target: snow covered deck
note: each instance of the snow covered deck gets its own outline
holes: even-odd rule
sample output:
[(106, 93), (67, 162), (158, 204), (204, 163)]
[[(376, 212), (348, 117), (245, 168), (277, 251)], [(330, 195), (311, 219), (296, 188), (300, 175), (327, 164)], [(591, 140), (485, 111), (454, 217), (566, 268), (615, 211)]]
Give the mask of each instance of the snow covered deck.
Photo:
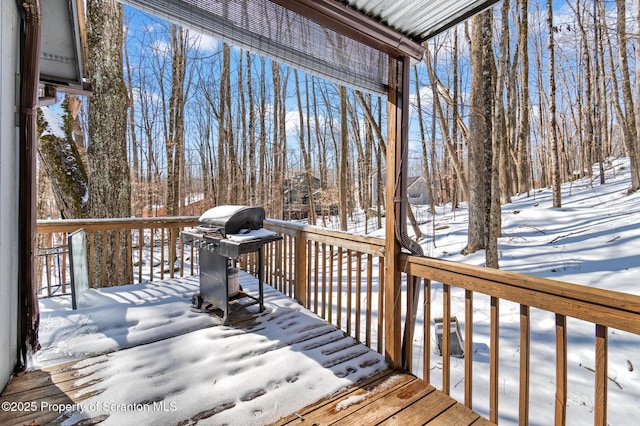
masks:
[[(265, 288), (265, 311), (259, 314), (257, 305), (245, 306), (251, 299), (242, 297), (233, 303), (230, 324), (222, 326), (216, 317), (190, 311), (190, 296), (199, 290), (198, 276), (149, 283), (92, 290), (83, 296), (81, 310), (71, 311), (69, 298), (43, 299), (41, 303), (41, 340), (43, 347), (34, 357), (35, 370), (13, 378), (2, 394), (3, 409), (0, 413), (0, 424), (71, 424), (100, 421), (104, 424), (197, 424), (262, 425), (278, 421), (282, 424), (309, 419), (318, 424), (339, 421), (361, 423), (363, 411), (381, 421), (399, 416), (430, 415), (434, 418), (449, 408), (456, 415), (464, 414), (469, 420), (466, 424), (483, 419), (415, 377), (390, 371), (380, 354), (364, 346), (269, 286)], [(257, 293), (257, 279), (243, 272), (240, 283), (246, 293)], [(419, 409), (421, 400), (431, 410)]]

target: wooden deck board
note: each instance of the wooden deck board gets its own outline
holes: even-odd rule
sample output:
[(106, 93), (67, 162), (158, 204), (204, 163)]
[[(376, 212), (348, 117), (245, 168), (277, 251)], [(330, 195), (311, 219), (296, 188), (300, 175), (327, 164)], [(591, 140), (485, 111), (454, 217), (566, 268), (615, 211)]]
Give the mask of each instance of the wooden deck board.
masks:
[[(339, 393), (303, 408), (277, 421), (274, 425), (360, 425), (364, 424), (405, 425), (431, 424), (436, 425), (483, 425), (492, 423), (416, 377), (406, 373), (387, 369), (359, 382)], [(71, 407), (102, 391), (86, 392), (99, 381), (100, 374), (94, 374), (106, 368), (100, 364), (108, 365), (109, 355), (100, 355), (46, 367), (14, 376), (0, 395), (0, 401), (18, 404), (31, 403), (30, 407), (21, 406), (21, 410), (0, 410), (0, 425), (55, 425), (69, 422), (72, 412), (61, 413), (49, 407), (58, 405), (62, 408)], [(325, 346), (328, 352), (337, 352), (335, 358), (329, 361), (333, 364), (345, 362), (344, 356), (339, 355), (345, 345), (335, 344), (340, 340), (329, 335), (336, 332), (336, 328), (327, 324), (311, 329), (299, 342), (308, 340), (310, 349)], [(267, 325), (257, 323), (255, 314), (234, 303), (231, 307), (230, 325), (252, 333)], [(107, 415), (83, 420), (95, 424), (105, 419)]]
[(320, 401), (278, 421), (273, 425), (315, 425), (319, 426), (332, 425), (421, 425), (491, 425), (492, 423), (427, 383), (410, 374), (389, 370), (368, 381), (357, 384), (330, 399)]

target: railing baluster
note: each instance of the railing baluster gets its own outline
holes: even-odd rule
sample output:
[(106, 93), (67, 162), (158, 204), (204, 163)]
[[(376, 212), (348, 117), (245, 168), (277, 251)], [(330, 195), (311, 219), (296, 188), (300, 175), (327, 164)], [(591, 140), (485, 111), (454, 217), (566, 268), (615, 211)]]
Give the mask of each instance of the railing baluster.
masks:
[[(119, 285), (120, 269), (120, 252), (116, 249), (113, 254), (114, 258), (114, 277), (111, 278), (117, 281), (112, 284), (110, 283), (109, 285)], [(113, 231), (114, 244), (117, 248), (121, 241), (121, 230)]]
[(430, 384), (430, 371), (431, 339), (431, 280), (423, 279), (424, 294), (424, 298), (423, 302), (424, 306), (424, 311), (423, 340), (424, 351), (423, 360), (423, 380)]
[(289, 277), (288, 284), (288, 293), (289, 297), (294, 297), (294, 291), (293, 287), (294, 283), (294, 276), (296, 264), (295, 261), (295, 238), (290, 236), (289, 240), (289, 249), (288, 253), (289, 253), (288, 259), (289, 263), (288, 268)]
[(180, 253), (180, 277), (184, 277), (185, 262), (184, 245), (182, 238), (178, 238), (178, 245)]
[(89, 271), (89, 279), (90, 287), (93, 288), (95, 283), (95, 273), (94, 258), (95, 236), (95, 232), (89, 232), (89, 238), (88, 255), (89, 263), (88, 267)]
[(347, 321), (346, 328), (347, 335), (351, 335), (352, 311), (352, 289), (353, 279), (352, 274), (353, 254), (351, 250), (347, 250), (347, 258), (346, 267), (347, 277), (346, 286), (347, 290), (346, 297), (347, 295), (346, 320)]
[(385, 312), (384, 311), (384, 303), (385, 285), (384, 272), (385, 264), (384, 257), (379, 257), (378, 279), (379, 281), (377, 299), (378, 297), (378, 311), (377, 334), (377, 350), (379, 353), (383, 353), (384, 343), (384, 331), (383, 329)]
[(327, 245), (324, 243), (321, 244), (322, 250), (322, 286), (321, 299), (322, 297), (321, 304), (321, 317), (326, 320), (326, 311), (327, 307), (326, 302), (327, 282), (326, 278), (327, 270), (326, 259), (327, 261)]
[(307, 267), (306, 276), (306, 307), (310, 310), (317, 314), (317, 304), (315, 311), (312, 307), (312, 301), (313, 291), (312, 286), (313, 280), (312, 269), (313, 263), (312, 258), (313, 254), (312, 249), (312, 241), (306, 241), (306, 263)]
[(124, 232), (126, 232), (127, 253), (127, 257), (128, 261), (126, 265), (127, 276), (130, 277), (133, 282), (133, 268), (131, 260), (133, 255), (132, 234), (132, 230), (128, 229)]
[(567, 380), (567, 339), (566, 316), (558, 314), (556, 314), (556, 387), (555, 410), (555, 426), (566, 425)]
[(464, 402), (467, 407), (472, 408), (473, 400), (473, 296), (473, 292), (465, 289), (465, 337), (464, 341), (465, 371), (464, 375), (465, 379), (465, 391)]
[(101, 278), (101, 282), (102, 286), (107, 286), (106, 264), (107, 266), (107, 246), (109, 235), (109, 231), (103, 231), (101, 240), (102, 244), (102, 257)]
[(362, 253), (356, 251), (356, 285), (355, 296), (356, 318), (355, 331), (356, 339), (359, 343), (361, 340), (361, 300), (362, 282), (361, 284), (362, 275), (361, 271), (362, 263), (361, 259), (362, 257)]
[(413, 370), (413, 334), (414, 330), (412, 326), (412, 320), (415, 315), (414, 308), (414, 300), (415, 294), (412, 283), (414, 282), (414, 277), (408, 273), (406, 276), (407, 287), (406, 296), (406, 316), (403, 343), (403, 348), (404, 352), (403, 356), (404, 360), (404, 368), (411, 373)]
[(595, 389), (595, 425), (607, 425), (607, 405), (608, 365), (608, 327), (597, 324), (595, 332), (596, 337), (595, 346)]
[(154, 243), (154, 239), (155, 233), (153, 228), (151, 229), (150, 230), (150, 245), (149, 249), (150, 253), (150, 262), (149, 266), (150, 270), (149, 277), (149, 281), (153, 281), (154, 269), (154, 254), (155, 250)]
[(367, 270), (366, 293), (366, 319), (365, 342), (367, 347), (371, 347), (372, 318), (372, 294), (373, 279), (372, 275), (373, 271), (373, 257), (371, 254), (367, 254)]
[(164, 281), (165, 263), (165, 242), (166, 240), (165, 227), (161, 228), (160, 243), (160, 249), (161, 253), (160, 257), (160, 279)]
[(314, 313), (318, 314), (319, 300), (319, 244), (316, 240), (313, 244), (313, 256), (314, 260), (313, 264), (314, 274)]
[[(62, 259), (62, 265), (61, 282), (60, 283), (62, 288), (62, 292), (65, 293), (66, 291), (66, 285), (67, 279), (66, 275), (67, 267), (67, 250), (63, 250)], [(67, 232), (63, 233), (63, 242), (66, 243), (67, 239)]]
[(499, 298), (492, 296), (490, 301), (491, 305), (490, 312), (490, 392), (490, 420), (495, 423), (498, 423), (498, 407), (499, 393), (498, 389), (499, 359)]
[(342, 319), (342, 248), (337, 246), (337, 292), (336, 290), (337, 298), (337, 307), (336, 312), (337, 328), (341, 329)]
[(529, 395), (530, 389), (529, 385), (530, 379), (530, 307), (525, 305), (520, 305), (520, 368), (519, 391), (519, 425), (529, 425)]
[(138, 249), (139, 253), (138, 266), (138, 283), (141, 283), (142, 281), (143, 254), (144, 240), (144, 229), (142, 228), (138, 228)]
[(333, 285), (334, 270), (333, 251), (334, 253), (333, 245), (329, 245), (329, 268), (328, 266), (329, 272), (329, 283), (328, 306), (328, 322), (332, 324), (333, 302), (333, 297), (334, 289), (333, 291), (334, 286)]
[(442, 382), (442, 391), (448, 395), (450, 394), (450, 323), (451, 311), (450, 290), (450, 286), (444, 283), (443, 284), (443, 327), (442, 350), (443, 363)]
[(290, 293), (287, 294), (289, 277), (288, 274), (289, 259), (288, 257), (290, 252), (288, 249), (291, 238), (290, 236), (285, 236), (285, 239), (283, 241), (281, 265), (282, 273), (282, 277), (280, 287), (281, 292), (290, 296)]

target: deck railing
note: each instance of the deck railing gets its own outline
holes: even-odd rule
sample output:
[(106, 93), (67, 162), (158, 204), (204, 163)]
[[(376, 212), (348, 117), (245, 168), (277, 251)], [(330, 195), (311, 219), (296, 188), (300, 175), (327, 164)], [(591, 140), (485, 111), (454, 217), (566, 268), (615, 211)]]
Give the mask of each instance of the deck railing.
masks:
[[(116, 271), (125, 267), (133, 282), (113, 282), (114, 277), (94, 277), (94, 263), (89, 261), (89, 282), (94, 283), (97, 278), (102, 286), (107, 286), (136, 283), (178, 276), (191, 275), (198, 272), (197, 261), (197, 251), (190, 247), (183, 247), (178, 234), (183, 228), (197, 225), (197, 217), (171, 217), (169, 218), (134, 218), (51, 220), (41, 220), (37, 222), (38, 246), (38, 253), (52, 253), (51, 248), (66, 247), (68, 234), (83, 228), (88, 234), (88, 254), (90, 259), (95, 249), (96, 240), (106, 243), (107, 238), (98, 238), (98, 236), (117, 235), (127, 242), (127, 264), (118, 264), (116, 259)], [(68, 270), (68, 254), (66, 250), (55, 250), (56, 259), (40, 256), (43, 260), (38, 266), (42, 273), (38, 273), (40, 294), (49, 294), (51, 283), (61, 281), (60, 285), (64, 287), (70, 277)], [(106, 271), (105, 265), (107, 261), (106, 256), (102, 258), (103, 266), (101, 270)]]
[[(640, 296), (621, 293), (563, 282), (435, 259), (402, 254), (400, 263), (403, 282), (401, 307), (405, 321), (403, 341), (404, 365), (425, 380), (497, 423), (500, 399), (507, 393), (500, 379), (500, 365), (507, 355), (501, 351), (501, 335), (516, 347), (519, 382), (515, 391), (519, 405), (516, 415), (518, 424), (528, 424), (530, 420), (529, 408), (541, 392), (532, 392), (532, 362), (542, 363), (544, 371), (535, 371), (534, 376), (546, 373), (553, 388), (554, 424), (566, 424), (569, 381), (568, 348), (573, 336), (570, 324), (577, 320), (593, 324), (593, 366), (581, 366), (593, 373), (592, 405), (595, 425), (607, 424), (608, 387), (616, 381), (608, 373), (610, 352), (609, 337), (612, 333), (630, 333), (640, 336)], [(302, 303), (306, 307), (374, 350), (384, 353), (384, 300), (384, 243), (382, 239), (353, 235), (290, 222), (267, 220), (264, 227), (283, 235), (283, 240), (265, 246), (265, 280), (273, 287)], [(128, 232), (132, 251), (142, 257), (143, 247), (148, 247), (154, 257), (164, 258), (164, 241), (169, 233), (195, 224), (196, 218), (177, 218), (92, 221), (55, 221), (38, 223), (38, 233), (48, 235), (59, 233), (58, 239), (80, 227), (90, 232)], [(455, 337), (448, 326), (442, 328), (442, 354), (435, 356), (431, 345), (437, 340), (432, 326), (437, 315), (446, 318), (458, 317), (463, 325), (464, 360), (450, 358), (450, 342)], [(550, 324), (552, 357), (540, 356), (532, 347), (532, 333), (539, 333), (539, 327), (532, 327), (532, 317), (542, 318)], [(191, 258), (190, 267), (185, 259), (179, 265), (181, 275), (196, 273), (193, 259), (197, 253), (184, 253), (179, 246), (180, 259)], [(486, 408), (473, 397), (474, 382), (488, 382), (481, 398), (488, 399)], [(478, 376), (474, 358), (486, 358), (488, 378)], [(517, 312), (518, 324), (501, 322), (501, 310)], [(250, 272), (255, 272), (255, 256), (246, 256), (240, 264)], [(479, 315), (490, 319), (486, 331), (473, 324)], [(488, 298), (486, 311), (482, 312), (478, 297)], [(463, 308), (452, 312), (452, 299), (456, 299)], [(164, 277), (160, 274), (151, 270), (150, 279)], [(178, 268), (170, 269), (165, 276), (173, 276)], [(131, 267), (140, 266), (132, 260)], [(139, 268), (138, 277), (145, 275)], [(463, 383), (462, 392), (457, 383)]]
[[(501, 323), (500, 308), (514, 309), (520, 314), (516, 333), (519, 370), (517, 423), (529, 425), (532, 400), (531, 362), (532, 309), (538, 319), (551, 316), (551, 339), (555, 344), (554, 358), (535, 359), (545, 371), (535, 371), (536, 375), (550, 374), (555, 397), (550, 401), (554, 406), (554, 424), (565, 424), (567, 420), (568, 387), (570, 383), (567, 348), (572, 336), (568, 321), (580, 320), (593, 324), (593, 366), (580, 366), (594, 373), (592, 407), (595, 425), (607, 425), (608, 385), (617, 383), (608, 374), (609, 334), (627, 332), (640, 336), (640, 296), (633, 295), (541, 278), (436, 259), (402, 254), (400, 263), (404, 281), (401, 306), (405, 322), (403, 341), (403, 364), (410, 370), (478, 412), (484, 412), (491, 421), (498, 423), (500, 396), (506, 393), (500, 378), (500, 360), (506, 357), (500, 350), (501, 331), (513, 338), (513, 324)], [(286, 236), (281, 247), (276, 249), (276, 268), (269, 271), (271, 283), (356, 339), (383, 353), (384, 300), (384, 270), (383, 240), (351, 235), (288, 222), (269, 221), (265, 226)], [(479, 347), (487, 347), (474, 339), (474, 315), (485, 315), (489, 318), (488, 343), (488, 396), (488, 407), (484, 408), (473, 399), (474, 367), (474, 355)], [(451, 341), (456, 328), (442, 327), (442, 355), (433, 363), (431, 346), (436, 340), (433, 324), (436, 312), (444, 318), (459, 317), (463, 325), (464, 360), (456, 360), (456, 370), (463, 369), (462, 378), (454, 383), (464, 382), (464, 390), (452, 392), (452, 374)], [(476, 296), (489, 297), (488, 312), (477, 312), (474, 302)], [(463, 301), (463, 311), (452, 312), (453, 293)], [(416, 318), (415, 323), (422, 324), (422, 333), (417, 337), (408, 319)], [(434, 367), (441, 374), (441, 384), (432, 383)], [(537, 389), (533, 398), (549, 392), (548, 384), (543, 390)], [(413, 354), (414, 347), (421, 348), (420, 354)]]

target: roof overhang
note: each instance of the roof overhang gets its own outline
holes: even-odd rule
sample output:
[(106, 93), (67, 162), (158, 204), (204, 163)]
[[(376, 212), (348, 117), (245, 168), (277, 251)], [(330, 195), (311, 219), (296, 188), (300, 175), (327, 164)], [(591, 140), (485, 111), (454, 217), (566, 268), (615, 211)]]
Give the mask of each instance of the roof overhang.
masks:
[(48, 0), (41, 2), (42, 25), (40, 55), (40, 81), (45, 90), (45, 97), (49, 97), (56, 90), (67, 92), (85, 92), (87, 89), (84, 77), (84, 65), (86, 61), (86, 41), (84, 24), (85, 20), (84, 5), (83, 0)]
[(338, 0), (411, 39), (415, 42), (422, 43), (448, 29), (495, 4), (499, 0)]

